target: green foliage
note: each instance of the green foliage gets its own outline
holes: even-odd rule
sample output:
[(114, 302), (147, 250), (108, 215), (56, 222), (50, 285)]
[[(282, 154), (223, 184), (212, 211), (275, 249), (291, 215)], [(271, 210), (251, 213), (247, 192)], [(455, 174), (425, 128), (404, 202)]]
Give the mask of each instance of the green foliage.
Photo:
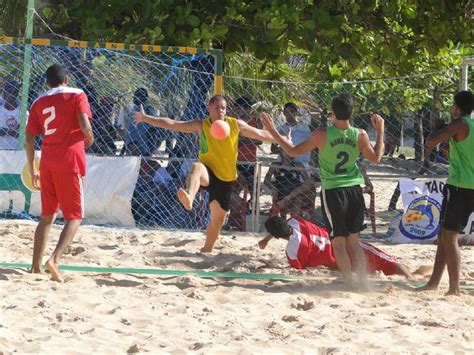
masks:
[[(462, 55), (473, 53), (472, 26), (469, 19), (472, 0), (427, 0), (423, 1), (405, 0), (339, 0), (298, 0), (287, 2), (272, 0), (228, 0), (216, 1), (178, 0), (144, 1), (126, 0), (52, 0), (46, 1), (37, 1), (39, 12), (56, 32), (78, 39), (156, 43), (172, 45), (223, 48), (227, 56), (242, 52), (252, 54), (262, 67), (269, 62), (275, 65), (283, 64), (286, 57), (296, 51), (306, 55), (305, 77), (311, 76), (316, 81), (397, 76), (448, 68), (459, 64)], [(20, 1), (4, 0), (4, 7), (11, 9), (16, 2), (26, 12), (26, 0)], [(36, 34), (46, 29), (38, 24)], [(0, 25), (8, 35), (9, 23), (7, 27)]]

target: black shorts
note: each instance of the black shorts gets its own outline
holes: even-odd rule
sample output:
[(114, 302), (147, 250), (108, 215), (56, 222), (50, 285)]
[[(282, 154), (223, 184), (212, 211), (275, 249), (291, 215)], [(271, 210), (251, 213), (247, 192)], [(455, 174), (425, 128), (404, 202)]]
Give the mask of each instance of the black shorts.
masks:
[(223, 181), (216, 177), (214, 173), (206, 166), (208, 172), (209, 178), (209, 187), (201, 186), (208, 191), (209, 195), (209, 202), (216, 200), (219, 204), (223, 210), (228, 211), (230, 210), (230, 201), (232, 189), (232, 185), (234, 181), (227, 182)]
[(447, 230), (461, 232), (465, 227), (468, 221), (470, 214), (474, 212), (474, 189), (469, 189), (461, 188), (451, 185), (445, 184), (443, 192), (444, 195), (442, 203), (440, 219), (441, 226)]
[(324, 221), (332, 239), (339, 236), (346, 237), (353, 233), (358, 233), (364, 229), (364, 216), (365, 202), (363, 197), (362, 188), (359, 186), (352, 186), (330, 189), (321, 189), (321, 196), (322, 206)]

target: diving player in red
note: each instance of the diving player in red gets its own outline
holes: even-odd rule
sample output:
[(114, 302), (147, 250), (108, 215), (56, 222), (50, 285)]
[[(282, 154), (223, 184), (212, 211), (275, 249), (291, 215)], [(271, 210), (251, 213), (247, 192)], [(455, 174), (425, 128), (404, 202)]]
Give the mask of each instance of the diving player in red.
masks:
[[(333, 269), (337, 269), (336, 261), (334, 256), (330, 238), (326, 228), (315, 225), (300, 217), (294, 217), (286, 221), (282, 218), (277, 216), (272, 216), (265, 223), (265, 227), (269, 235), (259, 242), (259, 248), (264, 249), (272, 237), (289, 240), (286, 247), (286, 256), (291, 267), (298, 269), (302, 269), (308, 267), (325, 266)], [(398, 262), (395, 257), (390, 255), (368, 243), (359, 241), (361, 247), (365, 255), (368, 273), (373, 273), (377, 271), (381, 271), (386, 275), (398, 274), (403, 275), (410, 280), (416, 279), (406, 266)], [(423, 274), (429, 271), (423, 266), (418, 269), (415, 273), (419, 273)]]
[[(87, 97), (83, 91), (79, 89), (68, 87), (68, 79), (65, 68), (57, 63), (49, 67), (46, 72), (46, 82), (50, 89), (36, 100), (31, 107), (26, 129), (26, 142), (25, 147), (29, 169), (34, 187), (40, 189), (42, 210), (41, 219), (35, 231), (32, 268), (31, 273), (41, 273), (42, 256), (48, 240), (49, 232), (60, 206), (66, 223), (61, 233), (55, 250), (45, 265), (51, 274), (53, 281), (63, 282), (58, 266), (59, 259), (71, 242), (84, 216), (84, 193), (82, 180), (86, 173), (86, 164), (85, 149), (93, 143), (93, 136), (90, 120), (92, 116)], [(35, 168), (34, 161), (35, 151), (34, 147), (35, 137), (42, 134), (44, 136), (42, 144), (39, 171)]]

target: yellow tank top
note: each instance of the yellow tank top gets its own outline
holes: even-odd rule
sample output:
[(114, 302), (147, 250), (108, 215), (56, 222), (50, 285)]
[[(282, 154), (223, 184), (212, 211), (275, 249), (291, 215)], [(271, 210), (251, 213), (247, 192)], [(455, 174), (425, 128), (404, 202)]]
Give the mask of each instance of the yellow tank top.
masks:
[(238, 151), (238, 145), (239, 131), (237, 119), (230, 117), (226, 117), (225, 120), (230, 126), (230, 133), (228, 137), (222, 140), (218, 140), (213, 137), (210, 132), (211, 121), (209, 117), (203, 121), (202, 130), (200, 137), (199, 161), (208, 167), (218, 179), (227, 182), (233, 181), (237, 179), (237, 167), (236, 167)]

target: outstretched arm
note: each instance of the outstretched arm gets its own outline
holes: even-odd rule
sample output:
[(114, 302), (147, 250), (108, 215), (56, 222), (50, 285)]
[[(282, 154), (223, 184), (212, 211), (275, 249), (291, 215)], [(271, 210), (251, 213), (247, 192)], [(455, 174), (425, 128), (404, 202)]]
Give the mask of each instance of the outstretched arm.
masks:
[(372, 124), (375, 129), (376, 133), (376, 143), (373, 147), (365, 130), (361, 129), (359, 136), (359, 148), (362, 153), (366, 159), (373, 163), (380, 163), (384, 150), (384, 121), (382, 117), (378, 114), (374, 114), (371, 118)]
[(165, 117), (154, 117), (145, 114), (142, 104), (140, 107), (140, 111), (134, 115), (134, 122), (137, 123), (143, 122), (157, 127), (179, 132), (188, 133), (200, 133), (202, 129), (202, 120), (184, 121), (178, 121)]
[(278, 132), (270, 115), (264, 112), (263, 112), (260, 117), (263, 124), (266, 130), (272, 135), (274, 139), (281, 147), (287, 154), (293, 157), (301, 155), (306, 153), (316, 148), (321, 148), (324, 146), (325, 140), (326, 135), (325, 130), (319, 129), (313, 132), (311, 136), (307, 139), (301, 143), (295, 146), (292, 142), (285, 138)]
[(467, 124), (461, 119), (456, 119), (449, 124), (441, 130), (435, 132), (428, 137), (426, 142), (426, 146), (431, 149), (440, 143), (447, 141), (450, 138), (454, 137), (456, 140), (465, 138), (466, 134), (468, 131)]
[(251, 126), (242, 120), (238, 119), (238, 125), (240, 133), (243, 137), (244, 137), (261, 141), (276, 142), (272, 135), (266, 130), (259, 129)]
[(273, 237), (274, 236), (268, 235), (266, 237), (258, 242), (258, 245), (260, 249), (265, 249), (268, 243)]

